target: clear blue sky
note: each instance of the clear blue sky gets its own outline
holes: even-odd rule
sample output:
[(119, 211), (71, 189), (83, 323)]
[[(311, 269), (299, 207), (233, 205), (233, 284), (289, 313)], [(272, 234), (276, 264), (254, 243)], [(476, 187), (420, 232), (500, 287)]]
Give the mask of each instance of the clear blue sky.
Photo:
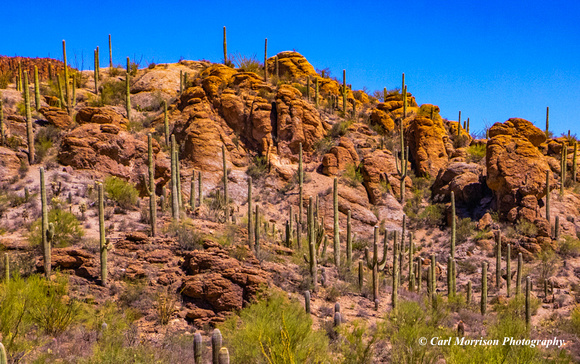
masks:
[(443, 0), (421, 1), (301, 1), (297, 2), (267, 1), (169, 1), (165, 4), (160, 1), (25, 1), (6, 1), (3, 5), (4, 16), (0, 26), (3, 36), (0, 45), (0, 54), (10, 55), (62, 57), (61, 40), (66, 38), (69, 62), (79, 67), (84, 54), (84, 69), (92, 68), (93, 49), (98, 45), (101, 50), (101, 63), (106, 66), (108, 59), (108, 33), (112, 34), (114, 63), (123, 64), (127, 56), (144, 59), (141, 64), (175, 62), (181, 59), (207, 59), (218, 63), (222, 58), (222, 26), (228, 26), (228, 53), (237, 52), (263, 59), (264, 38), (268, 38), (269, 54), (293, 49), (303, 54), (318, 69), (329, 68), (334, 76), (340, 76), (343, 68), (347, 70), (347, 81), (356, 89), (380, 90), (399, 86), (401, 73), (405, 72), (409, 91), (416, 96), (418, 103), (432, 103), (440, 106), (443, 117), (455, 120), (460, 109), (463, 119), (470, 117), (473, 131), (512, 117), (524, 117), (544, 129), (546, 106), (550, 106), (550, 127), (558, 134), (569, 129), (580, 136), (580, 1), (469, 1)]

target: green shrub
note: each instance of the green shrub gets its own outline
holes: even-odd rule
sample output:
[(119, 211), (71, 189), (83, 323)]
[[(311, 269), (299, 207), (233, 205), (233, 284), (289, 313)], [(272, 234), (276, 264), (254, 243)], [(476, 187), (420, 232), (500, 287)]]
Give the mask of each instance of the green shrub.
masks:
[[(62, 210), (58, 208), (53, 208), (48, 213), (48, 217), (49, 223), (53, 223), (54, 227), (54, 234), (52, 242), (52, 246), (57, 247), (66, 247), (79, 241), (84, 235), (84, 230), (75, 215), (67, 211)], [(29, 237), (29, 242), (33, 245), (37, 246), (42, 243), (41, 224), (41, 218), (38, 218), (31, 226)]]
[(328, 340), (322, 331), (312, 331), (312, 319), (305, 311), (302, 305), (297, 302), (290, 302), (284, 293), (274, 292), (267, 297), (262, 297), (255, 303), (243, 309), (238, 316), (232, 316), (219, 327), (224, 337), (225, 344), (230, 350), (232, 362), (237, 363), (311, 363), (326, 362), (328, 358)]
[(475, 163), (479, 162), (484, 158), (486, 157), (486, 145), (484, 144), (473, 144), (475, 145), (470, 145), (467, 149), (468, 156), (468, 160), (471, 162), (475, 162)]
[(266, 158), (267, 157), (257, 156), (252, 159), (252, 161), (246, 170), (246, 174), (252, 178), (254, 182), (266, 176), (268, 172), (268, 162)]
[(12, 72), (9, 70), (3, 70), (1, 71), (0, 72), (0, 89), (4, 89), (8, 88), (9, 83), (12, 78)]
[(562, 256), (567, 257), (577, 257), (580, 253), (580, 240), (575, 238), (571, 236), (564, 236), (564, 240), (560, 243), (559, 248), (559, 252)]
[(100, 93), (101, 97), (100, 103), (104, 105), (115, 105), (124, 104), (126, 91), (126, 85), (124, 80), (108, 80), (101, 85), (101, 89)]
[(243, 72), (252, 72), (257, 74), (259, 71), (263, 69), (263, 65), (258, 61), (255, 54), (251, 56), (246, 56), (238, 53), (233, 56), (234, 63), (239, 70)]
[(190, 219), (182, 219), (178, 222), (173, 221), (165, 232), (169, 235), (176, 238), (181, 248), (186, 251), (199, 250), (203, 248), (203, 243), (204, 235), (200, 233), (198, 229), (194, 227)]
[(336, 122), (332, 127), (328, 133), (328, 135), (332, 138), (336, 138), (342, 136), (343, 136), (347, 133), (348, 129), (348, 128), (352, 123), (353, 122), (349, 120), (345, 120), (340, 122)]
[(537, 236), (538, 232), (537, 228), (533, 223), (526, 220), (519, 220), (515, 227), (516, 232), (522, 235), (529, 237), (533, 237)]
[(349, 186), (357, 188), (363, 181), (363, 177), (361, 171), (353, 164), (348, 164), (345, 169), (344, 173), (342, 174), (342, 178)]
[(443, 204), (431, 204), (426, 207), (419, 215), (419, 219), (429, 226), (439, 226), (442, 224), (444, 216), (445, 208)]
[(575, 334), (580, 336), (580, 304), (577, 304), (572, 311), (570, 317), (570, 325), (571, 331)]
[(468, 238), (472, 236), (474, 232), (475, 228), (475, 223), (469, 218), (458, 218), (456, 226), (456, 238), (457, 244), (460, 244), (466, 242)]
[(138, 196), (138, 192), (134, 186), (130, 183), (120, 178), (112, 176), (110, 176), (105, 179), (104, 184), (104, 189), (106, 194), (108, 198), (118, 203), (121, 208), (127, 209), (134, 206), (137, 202)]
[(328, 136), (324, 137), (326, 138), (319, 139), (315, 142), (313, 146), (315, 151), (315, 154), (319, 156), (323, 156), (325, 154), (330, 151), (330, 150), (334, 145), (334, 141)]
[(384, 333), (374, 328), (368, 328), (366, 322), (359, 320), (357, 320), (348, 325), (341, 325), (339, 330), (342, 339), (340, 348), (343, 356), (343, 364), (368, 364), (373, 363), (374, 357), (375, 344), (384, 337)]

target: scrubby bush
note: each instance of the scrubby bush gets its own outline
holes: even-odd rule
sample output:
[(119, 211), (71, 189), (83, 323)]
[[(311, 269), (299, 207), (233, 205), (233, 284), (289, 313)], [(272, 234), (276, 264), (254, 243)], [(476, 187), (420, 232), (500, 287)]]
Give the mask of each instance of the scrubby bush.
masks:
[(203, 240), (204, 236), (200, 233), (198, 229), (194, 228), (190, 219), (182, 219), (178, 222), (173, 221), (169, 226), (166, 232), (169, 235), (176, 238), (181, 248), (186, 251), (198, 250), (202, 248)]
[(419, 219), (424, 222), (428, 226), (438, 226), (442, 224), (444, 216), (445, 208), (443, 204), (433, 204), (426, 206), (424, 210), (419, 214)]
[(343, 356), (343, 364), (368, 364), (373, 363), (375, 347), (377, 341), (383, 339), (385, 333), (375, 328), (369, 328), (364, 321), (357, 320), (348, 325), (342, 325), (339, 330), (342, 339), (341, 342), (340, 350)]
[(363, 181), (363, 177), (361, 171), (353, 164), (348, 164), (345, 169), (344, 173), (342, 174), (342, 178), (349, 186), (354, 187), (358, 187)]
[(252, 159), (252, 163), (250, 163), (245, 173), (251, 177), (252, 177), (253, 181), (256, 181), (266, 176), (268, 171), (268, 162), (266, 158), (267, 157), (257, 156)]
[(111, 80), (104, 82), (101, 86), (101, 97), (99, 106), (106, 105), (116, 105), (123, 104), (125, 99), (126, 89), (126, 85), (125, 81), (121, 80)]
[(112, 176), (110, 176), (105, 179), (104, 185), (104, 189), (106, 194), (108, 198), (118, 203), (121, 208), (126, 209), (135, 206), (138, 198), (138, 192), (134, 186), (130, 183), (122, 179)]
[[(75, 215), (67, 211), (62, 210), (58, 208), (53, 208), (48, 213), (48, 221), (54, 225), (54, 235), (52, 239), (52, 246), (57, 247), (66, 247), (79, 241), (83, 237), (85, 232), (80, 223)], [(29, 242), (33, 245), (39, 245), (42, 243), (41, 218), (38, 218), (31, 226), (29, 237)]]
[(342, 136), (344, 136), (347, 132), (348, 128), (352, 123), (352, 121), (348, 120), (344, 120), (346, 121), (337, 122), (333, 125), (328, 134), (331, 138), (336, 138)]
[(468, 157), (468, 161), (477, 163), (481, 161), (482, 159), (486, 157), (486, 145), (484, 144), (473, 144), (475, 145), (470, 145), (467, 149)]
[(251, 56), (246, 56), (238, 53), (233, 56), (234, 63), (239, 70), (243, 72), (249, 72), (258, 73), (263, 67), (261, 63), (257, 59), (255, 53)]
[(467, 239), (473, 235), (475, 228), (475, 223), (469, 218), (458, 218), (456, 226), (456, 240), (458, 244), (464, 243)]
[(533, 223), (526, 220), (520, 220), (515, 226), (515, 228), (516, 232), (522, 235), (529, 237), (534, 237), (538, 234), (538, 230), (536, 226)]
[(266, 297), (262, 297), (255, 303), (245, 308), (237, 315), (231, 317), (220, 326), (226, 344), (230, 351), (232, 362), (237, 363), (309, 363), (326, 362), (328, 350), (328, 340), (323, 332), (312, 330), (312, 320), (299, 302), (290, 302), (284, 294), (278, 292), (274, 292)]
[(563, 241), (560, 242), (559, 248), (559, 252), (562, 256), (567, 257), (577, 257), (580, 253), (580, 240), (575, 238), (571, 236), (565, 236)]

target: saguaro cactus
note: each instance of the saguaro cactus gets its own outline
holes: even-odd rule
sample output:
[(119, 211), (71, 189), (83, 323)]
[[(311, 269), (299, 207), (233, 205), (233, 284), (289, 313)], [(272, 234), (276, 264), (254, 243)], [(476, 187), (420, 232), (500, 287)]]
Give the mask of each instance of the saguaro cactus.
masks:
[(546, 173), (546, 219), (547, 219), (549, 223), (551, 219), (550, 214), (550, 170), (547, 170)]
[(98, 58), (98, 51), (96, 50), (94, 50), (94, 70), (93, 74), (94, 78), (94, 91), (96, 96), (98, 96), (98, 89), (99, 77)]
[(338, 179), (339, 178), (335, 177), (333, 187), (333, 201), (334, 223), (334, 262), (337, 267), (341, 266), (340, 265), (340, 239), (339, 222), (338, 199)]
[(25, 108), (26, 118), (27, 141), (28, 143), (28, 158), (30, 166), (34, 163), (35, 152), (34, 139), (34, 134), (32, 124), (32, 117), (31, 113), (29, 92), (28, 81), (28, 74), (25, 69), (23, 72), (23, 88)]
[(361, 260), (359, 260), (358, 271), (358, 280), (359, 290), (362, 291), (362, 289), (364, 281), (364, 262)]
[(483, 262), (482, 265), (482, 286), (481, 301), (481, 305), (480, 309), (482, 315), (486, 315), (487, 303), (487, 262)]
[(7, 357), (4, 345), (0, 342), (0, 364), (8, 364)]
[(151, 236), (155, 238), (157, 230), (156, 225), (157, 206), (156, 202), (155, 185), (155, 162), (153, 156), (152, 137), (151, 133), (148, 133), (148, 161), (149, 181), (148, 190), (150, 206), (150, 214)]
[(219, 351), (222, 346), (222, 337), (221, 333), (219, 329), (214, 329), (211, 340), (212, 352), (212, 364), (219, 364)]
[(431, 269), (430, 267), (431, 274), (431, 289), (430, 293), (431, 295), (436, 294), (437, 290), (437, 281), (436, 262), (436, 258), (435, 254), (431, 254)]
[(6, 131), (4, 122), (3, 103), (2, 97), (0, 93), (0, 146), (4, 146), (6, 141)]
[(196, 204), (195, 189), (195, 169), (192, 173), (190, 184), (190, 206), (193, 212), (196, 208)]
[(219, 351), (219, 356), (218, 360), (219, 364), (230, 364), (229, 353), (228, 349), (226, 347), (222, 347)]
[[(379, 293), (379, 271), (383, 270), (386, 264), (387, 256), (387, 247), (386, 240), (383, 249), (383, 256), (381, 260), (379, 260), (378, 254), (378, 243), (379, 231), (378, 226), (375, 226), (374, 229), (373, 251), (373, 255), (371, 258), (368, 248), (365, 248), (365, 258), (369, 269), (372, 270), (373, 290), (373, 300), (378, 299)], [(396, 305), (396, 303), (393, 304)]]
[(555, 218), (554, 233), (554, 239), (558, 240), (560, 236), (560, 221), (559, 216), (558, 214)]
[(252, 213), (253, 213), (252, 206), (252, 178), (248, 176), (248, 194), (247, 198), (248, 212), (248, 245), (251, 250), (253, 243), (253, 234)]
[(199, 206), (202, 206), (203, 202), (202, 185), (202, 173), (200, 170), (198, 173), (198, 190), (199, 202)]
[(47, 197), (45, 183), (45, 177), (44, 168), (40, 166), (40, 189), (41, 201), (42, 217), (41, 222), (42, 238), (44, 265), (44, 269), (46, 278), (49, 279), (51, 270), (51, 249), (50, 242), (48, 239), (48, 210)]
[(264, 62), (264, 82), (267, 82), (268, 78), (268, 74), (267, 59), (267, 52), (268, 40), (269, 39), (265, 38), (265, 45)]
[(127, 58), (127, 63), (126, 84), (126, 109), (127, 119), (130, 120), (131, 118), (131, 109), (130, 90), (130, 75), (128, 71), (129, 70), (130, 60), (128, 56)]
[(507, 245), (506, 264), (506, 284), (507, 296), (509, 299), (511, 292), (511, 245), (508, 241)]
[(310, 291), (306, 290), (304, 293), (305, 303), (305, 309), (306, 313), (310, 314), (311, 313), (311, 309), (310, 300), (311, 296)]
[(202, 360), (203, 348), (202, 338), (201, 334), (198, 332), (194, 334), (193, 346), (194, 356), (194, 363), (197, 364), (202, 364)]
[(113, 68), (112, 53), (112, 48), (111, 35), (110, 33), (108, 37), (109, 43), (109, 67), (112, 68)]
[(312, 279), (313, 287), (313, 291), (316, 291), (317, 283), (317, 258), (316, 243), (314, 239), (313, 228), (314, 223), (313, 212), (313, 201), (312, 197), (309, 198), (308, 215), (308, 223), (310, 227), (308, 232), (309, 258), (304, 255), (304, 259), (309, 265)]
[[(395, 153), (396, 168), (400, 178), (400, 185), (401, 205), (404, 205), (405, 199), (405, 179), (407, 175), (407, 171), (409, 156), (409, 150), (408, 145), (405, 150), (404, 129), (403, 121), (401, 121), (400, 126), (400, 151), (401, 155), (400, 166), (399, 163), (399, 159), (397, 153)], [(404, 75), (403, 78), (404, 81)]]
[(451, 202), (452, 214), (452, 218), (451, 229), (452, 227), (451, 236), (451, 248), (450, 254), (452, 258), (455, 258), (456, 235), (456, 217), (455, 198), (454, 193), (455, 192), (451, 191)]
[(176, 146), (175, 137), (173, 134), (171, 137), (171, 176), (172, 210), (172, 216), (174, 220), (179, 220), (179, 201), (178, 196), (177, 177), (178, 179), (177, 171), (176, 150)]
[(531, 321), (531, 279), (528, 275), (528, 277), (526, 277), (526, 285), (525, 304), (525, 308), (526, 324), (529, 328)]
[(103, 184), (98, 184), (98, 198), (99, 220), (99, 230), (100, 252), (101, 276), (101, 283), (103, 286), (107, 286), (107, 246), (105, 238), (104, 200), (104, 188)]
[(501, 230), (498, 230), (496, 236), (496, 286), (498, 293), (498, 295), (502, 285), (501, 284)]
[(521, 292), (521, 280), (522, 276), (523, 262), (522, 253), (518, 253), (518, 261), (516, 275), (516, 296), (520, 294)]
[(546, 107), (546, 125), (545, 132), (547, 139), (549, 136), (549, 107)]
[(347, 213), (347, 227), (346, 248), (346, 252), (347, 266), (349, 270), (352, 262), (352, 239), (351, 218), (351, 210), (349, 209)]
[(168, 145), (169, 147), (170, 142), (170, 138), (169, 125), (168, 118), (167, 105), (166, 101), (163, 101), (164, 113), (164, 123), (165, 141), (166, 145)]
[(342, 89), (343, 103), (343, 111), (345, 118), (346, 116), (346, 106), (347, 100), (346, 81), (346, 72), (344, 68), (343, 70), (343, 85)]
[(229, 221), (228, 214), (229, 197), (228, 196), (228, 180), (227, 171), (226, 156), (226, 152), (225, 145), (222, 144), (222, 153), (223, 169), (223, 173), (224, 195), (224, 207), (226, 214), (226, 221)]
[(38, 72), (38, 68), (35, 64), (34, 69), (34, 75), (35, 95), (35, 110), (39, 112), (40, 106), (40, 89)]
[(298, 169), (299, 185), (299, 219), (300, 229), (303, 225), (303, 174), (304, 176), (303, 169), (303, 158), (302, 143), (299, 143), (299, 165)]
[(66, 44), (65, 40), (62, 41), (63, 48), (63, 52), (64, 74), (64, 79), (65, 95), (66, 99), (65, 102), (68, 113), (71, 114), (72, 111), (71, 106), (69, 90), (68, 84), (69, 80), (66, 52)]
[(226, 28), (224, 25), (223, 30), (223, 47), (224, 61), (224, 65), (228, 65), (227, 48), (226, 32)]

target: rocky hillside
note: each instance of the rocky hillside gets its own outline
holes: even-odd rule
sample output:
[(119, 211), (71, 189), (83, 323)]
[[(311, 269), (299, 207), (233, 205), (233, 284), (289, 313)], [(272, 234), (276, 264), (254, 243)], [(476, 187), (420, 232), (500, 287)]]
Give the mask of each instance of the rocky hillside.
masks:
[[(0, 92), (2, 101), (0, 149), (0, 248), (3, 252), (0, 294), (0, 337), (10, 362), (34, 363), (49, 362), (208, 362), (213, 355), (230, 356), (233, 363), (324, 362), (366, 363), (465, 362), (517, 362), (575, 361), (580, 357), (580, 321), (578, 213), (577, 142), (573, 135), (557, 137), (518, 117), (494, 124), (484, 136), (471, 134), (469, 122), (444, 120), (437, 105), (418, 103), (403, 82), (400, 88), (370, 94), (349, 88), (347, 72), (341, 81), (320, 73), (298, 52), (283, 52), (267, 59), (266, 66), (248, 58), (236, 65), (184, 60), (180, 63), (83, 71), (67, 68), (56, 60), (0, 57), (0, 80), (7, 80)], [(470, 346), (432, 344), (431, 337), (464, 336), (468, 338), (564, 339), (563, 346), (490, 345), (486, 351)], [(35, 65), (41, 77), (34, 84)], [(18, 81), (27, 79), (30, 84), (18, 87)]]

